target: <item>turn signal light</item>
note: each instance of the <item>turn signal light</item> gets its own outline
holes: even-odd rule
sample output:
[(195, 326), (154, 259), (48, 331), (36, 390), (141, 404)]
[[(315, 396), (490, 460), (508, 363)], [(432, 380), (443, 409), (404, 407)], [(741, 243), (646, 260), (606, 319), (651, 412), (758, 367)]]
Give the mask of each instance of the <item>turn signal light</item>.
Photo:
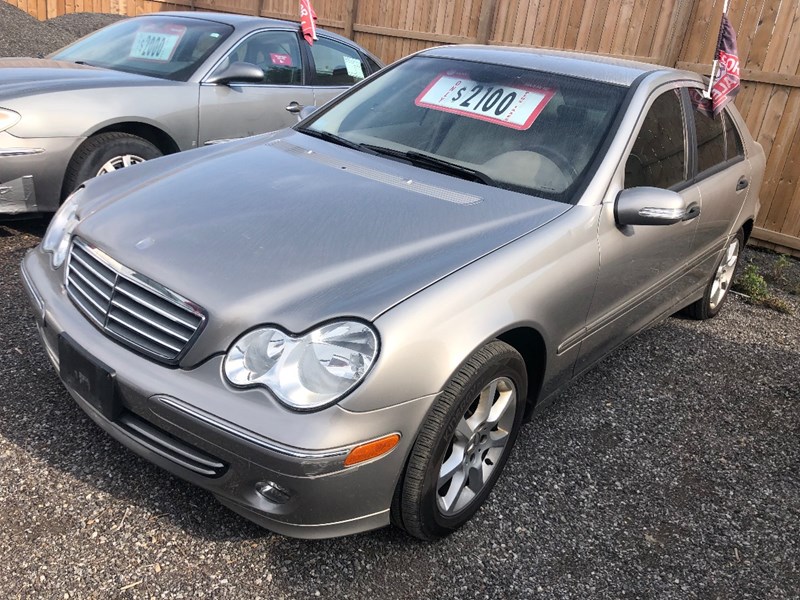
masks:
[(381, 456), (387, 453), (397, 445), (401, 437), (398, 433), (394, 433), (361, 445), (357, 446), (351, 450), (344, 462), (344, 466), (349, 467)]

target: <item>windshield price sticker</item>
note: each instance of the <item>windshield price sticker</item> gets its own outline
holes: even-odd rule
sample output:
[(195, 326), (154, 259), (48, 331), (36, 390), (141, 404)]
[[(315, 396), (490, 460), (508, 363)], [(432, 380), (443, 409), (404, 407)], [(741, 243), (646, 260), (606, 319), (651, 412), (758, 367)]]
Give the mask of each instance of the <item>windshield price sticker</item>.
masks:
[(186, 26), (175, 26), (146, 26), (139, 30), (135, 36), (129, 56), (134, 58), (164, 62), (169, 61), (186, 30)]
[(455, 74), (443, 73), (430, 83), (417, 98), (415, 102), (417, 106), (458, 114), (477, 119), (520, 130), (524, 130), (529, 128), (556, 92), (547, 88), (490, 84), (485, 82), (477, 82)]

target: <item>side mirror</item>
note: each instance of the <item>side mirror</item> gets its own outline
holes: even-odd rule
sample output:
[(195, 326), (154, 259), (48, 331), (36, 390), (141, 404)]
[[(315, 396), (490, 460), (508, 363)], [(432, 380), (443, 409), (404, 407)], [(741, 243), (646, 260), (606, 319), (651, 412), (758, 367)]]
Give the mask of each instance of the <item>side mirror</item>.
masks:
[(302, 108), (299, 113), (299, 119), (302, 120), (308, 117), (318, 109), (318, 107), (313, 105), (307, 105)]
[(686, 204), (682, 196), (674, 192), (660, 188), (648, 187), (638, 187), (621, 191), (618, 195), (615, 204), (615, 219), (618, 225), (669, 225), (685, 220), (689, 214)]
[(207, 83), (218, 84), (229, 84), (233, 82), (239, 82), (243, 83), (250, 82), (260, 82), (264, 80), (264, 73), (261, 68), (251, 63), (237, 61), (232, 63), (213, 74), (205, 80)]

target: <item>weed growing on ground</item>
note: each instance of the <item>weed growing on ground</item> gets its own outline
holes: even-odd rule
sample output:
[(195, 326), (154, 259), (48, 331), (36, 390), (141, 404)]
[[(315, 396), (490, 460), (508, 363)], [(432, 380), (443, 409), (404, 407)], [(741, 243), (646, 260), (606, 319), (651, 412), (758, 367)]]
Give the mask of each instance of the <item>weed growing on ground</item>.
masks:
[[(793, 314), (793, 308), (790, 302), (771, 294), (767, 282), (754, 263), (750, 263), (745, 266), (743, 273), (734, 281), (732, 289), (747, 296), (750, 303), (763, 306), (784, 314)], [(781, 256), (774, 264), (770, 274), (775, 282), (784, 280), (787, 267), (792, 263), (787, 257)]]
[(769, 292), (767, 282), (760, 273), (758, 268), (753, 262), (746, 265), (742, 274), (734, 282), (733, 289), (749, 297), (750, 301), (755, 304), (761, 303), (769, 297)]
[(787, 279), (787, 270), (791, 267), (792, 263), (791, 259), (786, 255), (780, 254), (773, 264), (770, 275), (771, 281), (775, 283), (786, 283)]
[(774, 296), (770, 296), (762, 302), (763, 306), (784, 314), (793, 314), (794, 310), (790, 302), (781, 298)]

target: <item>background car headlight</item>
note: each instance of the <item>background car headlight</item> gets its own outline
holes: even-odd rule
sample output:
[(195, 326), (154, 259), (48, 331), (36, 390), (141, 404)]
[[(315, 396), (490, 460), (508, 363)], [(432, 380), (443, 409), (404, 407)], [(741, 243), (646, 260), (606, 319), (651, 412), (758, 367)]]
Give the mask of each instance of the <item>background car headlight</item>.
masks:
[(52, 268), (59, 268), (63, 263), (67, 254), (72, 233), (79, 221), (77, 215), (78, 199), (82, 192), (81, 187), (66, 199), (54, 216), (41, 243), (42, 250), (52, 254)]
[(2, 132), (16, 124), (20, 121), (21, 117), (18, 113), (7, 109), (0, 109), (0, 132)]
[(256, 329), (240, 337), (228, 352), (224, 362), (224, 373), (232, 384), (243, 387), (260, 386), (269, 388), (283, 403), (296, 410), (316, 409), (334, 403), (357, 385), (368, 373), (378, 353), (378, 338), (373, 329), (365, 323), (354, 321), (338, 321), (323, 325), (302, 336), (294, 337), (278, 329), (270, 327)]

